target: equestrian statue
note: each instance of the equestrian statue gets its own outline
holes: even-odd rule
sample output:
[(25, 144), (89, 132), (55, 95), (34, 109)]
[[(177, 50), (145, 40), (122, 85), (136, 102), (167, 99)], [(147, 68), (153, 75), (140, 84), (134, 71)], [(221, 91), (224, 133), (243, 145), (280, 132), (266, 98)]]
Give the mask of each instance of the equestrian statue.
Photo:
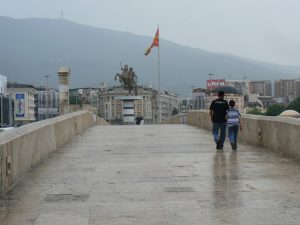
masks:
[(138, 80), (137, 76), (133, 70), (133, 68), (132, 67), (128, 68), (128, 65), (124, 65), (124, 67), (123, 69), (121, 64), (121, 70), (122, 70), (121, 74), (117, 73), (115, 76), (115, 80), (119, 79), (119, 83), (120, 82), (122, 87), (126, 90), (128, 90), (128, 96), (133, 90), (136, 96), (138, 94), (137, 92), (138, 88), (137, 84)]

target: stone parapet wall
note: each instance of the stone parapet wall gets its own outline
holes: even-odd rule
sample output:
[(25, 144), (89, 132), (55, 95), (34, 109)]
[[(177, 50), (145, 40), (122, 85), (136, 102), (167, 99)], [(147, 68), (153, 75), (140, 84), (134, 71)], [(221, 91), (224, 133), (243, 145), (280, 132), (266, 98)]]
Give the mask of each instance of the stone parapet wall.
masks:
[(29, 124), (0, 134), (0, 194), (6, 191), (22, 177), (25, 173), (38, 164), (52, 152), (71, 140), (74, 136), (79, 134), (87, 128), (94, 125), (96, 121), (96, 117), (90, 112), (84, 111), (77, 112), (68, 114), (54, 118)]
[(296, 159), (296, 160), (300, 160), (300, 120), (295, 118), (279, 117), (256, 116), (254, 115), (242, 115), (243, 131), (239, 133), (240, 140), (249, 144), (256, 145), (262, 147), (267, 148), (273, 151), (281, 154), (290, 156)]
[(162, 121), (161, 124), (187, 124), (188, 122), (187, 118), (187, 114), (186, 113), (183, 113), (176, 115), (172, 117)]
[(109, 125), (111, 124), (104, 119), (100, 117), (97, 117), (96, 125), (102, 126)]
[[(248, 144), (270, 149), (275, 152), (295, 158), (296, 160), (300, 160), (300, 119), (283, 117), (273, 117), (252, 115), (246, 114), (242, 114), (242, 119), (243, 131), (239, 133), (239, 141)], [(212, 125), (209, 115), (208, 110), (200, 110), (198, 111), (189, 111), (187, 114), (187, 124), (193, 125), (198, 127), (204, 129), (211, 131)], [(163, 121), (166, 124), (179, 124), (179, 117), (183, 115), (177, 115), (175, 118), (173, 117), (167, 120)]]

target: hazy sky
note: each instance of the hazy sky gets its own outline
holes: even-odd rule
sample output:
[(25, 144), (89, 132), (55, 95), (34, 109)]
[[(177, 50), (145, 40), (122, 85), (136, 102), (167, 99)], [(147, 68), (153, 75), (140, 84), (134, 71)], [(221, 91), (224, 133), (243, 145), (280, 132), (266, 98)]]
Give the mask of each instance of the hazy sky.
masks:
[(210, 51), (233, 54), (254, 59), (283, 64), (300, 64), (300, 0), (0, 0), (0, 15), (21, 18), (35, 17), (58, 18), (63, 10), (64, 18), (84, 24), (116, 30), (126, 31), (147, 36), (153, 36), (156, 30), (157, 24), (160, 24), (160, 37), (177, 43)]

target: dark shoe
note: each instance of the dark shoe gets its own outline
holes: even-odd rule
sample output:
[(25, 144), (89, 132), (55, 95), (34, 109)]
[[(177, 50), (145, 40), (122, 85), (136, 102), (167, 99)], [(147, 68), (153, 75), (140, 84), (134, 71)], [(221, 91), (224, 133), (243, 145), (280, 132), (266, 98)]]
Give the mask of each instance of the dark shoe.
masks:
[(236, 150), (237, 149), (237, 145), (235, 143), (231, 143), (232, 149), (232, 150)]
[(220, 141), (218, 141), (216, 147), (216, 149), (221, 150), (223, 149), (223, 147)]
[(216, 145), (216, 149), (219, 149), (219, 143), (221, 142), (217, 141)]
[(234, 149), (234, 143), (232, 141), (231, 144), (232, 149)]

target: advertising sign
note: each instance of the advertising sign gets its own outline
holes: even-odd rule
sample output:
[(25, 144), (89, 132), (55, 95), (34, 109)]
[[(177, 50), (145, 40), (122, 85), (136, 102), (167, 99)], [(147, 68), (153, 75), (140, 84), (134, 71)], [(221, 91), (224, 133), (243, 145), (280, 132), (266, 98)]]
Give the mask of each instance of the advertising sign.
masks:
[(16, 101), (15, 104), (16, 107), (15, 110), (16, 117), (20, 118), (25, 117), (25, 98), (24, 94), (18, 93), (16, 93), (15, 96)]
[(214, 89), (220, 86), (224, 86), (225, 84), (225, 79), (216, 79), (212, 80), (207, 80), (207, 89)]

